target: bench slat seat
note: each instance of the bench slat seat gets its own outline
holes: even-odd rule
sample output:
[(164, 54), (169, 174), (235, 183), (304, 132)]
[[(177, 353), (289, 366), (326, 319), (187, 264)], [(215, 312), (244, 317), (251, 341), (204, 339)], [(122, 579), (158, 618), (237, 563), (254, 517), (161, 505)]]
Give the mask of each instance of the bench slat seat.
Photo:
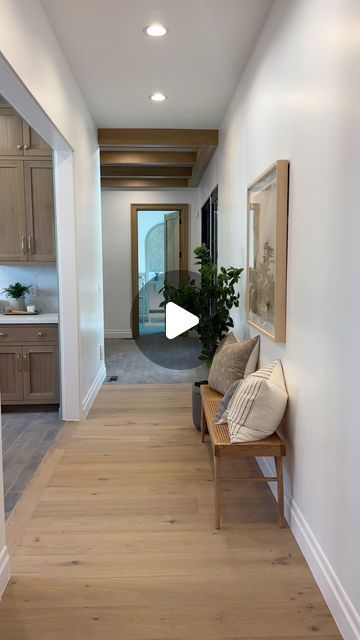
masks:
[(252, 442), (235, 443), (231, 442), (227, 423), (216, 425), (215, 420), (219, 405), (223, 396), (207, 385), (201, 385), (201, 440), (205, 442), (205, 433), (207, 428), (211, 441), (214, 459), (215, 487), (215, 527), (220, 529), (220, 482), (233, 479), (220, 476), (220, 458), (225, 457), (237, 458), (244, 457), (274, 457), (276, 468), (276, 476), (272, 477), (248, 478), (239, 478), (239, 480), (250, 481), (276, 481), (278, 485), (279, 526), (284, 527), (283, 497), (282, 457), (286, 455), (286, 445), (279, 435), (275, 433), (264, 439)]

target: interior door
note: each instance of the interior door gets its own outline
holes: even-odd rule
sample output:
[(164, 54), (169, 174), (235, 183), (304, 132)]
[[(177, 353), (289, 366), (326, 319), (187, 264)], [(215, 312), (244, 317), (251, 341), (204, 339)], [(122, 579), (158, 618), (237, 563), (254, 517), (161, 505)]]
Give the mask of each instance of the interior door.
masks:
[[(162, 286), (168, 272), (179, 274), (187, 272), (188, 264), (188, 204), (184, 203), (158, 204), (131, 204), (131, 237), (132, 259), (132, 305), (131, 322), (132, 334), (136, 339), (141, 333), (139, 326), (139, 316), (142, 316), (148, 302), (151, 307)], [(150, 236), (145, 234), (145, 261), (140, 258), (139, 248), (143, 243), (142, 236), (140, 232), (141, 220), (147, 213), (162, 212), (161, 223), (163, 234), (159, 234), (154, 245), (154, 251), (159, 243), (163, 249), (161, 266), (157, 261), (146, 260), (146, 240)], [(140, 279), (142, 285), (145, 284), (143, 278), (145, 270), (151, 276), (148, 300), (139, 300)], [(157, 319), (151, 314), (153, 310), (149, 307), (149, 315), (147, 319), (149, 324), (157, 323)], [(174, 282), (174, 286), (179, 285), (179, 276)], [(160, 227), (160, 221), (156, 219), (156, 225)], [(158, 306), (157, 300), (154, 308)]]
[(218, 246), (218, 187), (215, 187), (207, 201), (203, 204), (201, 211), (201, 242), (206, 245), (209, 250), (213, 262), (217, 264)]
[(164, 215), (164, 239), (165, 247), (164, 251), (165, 257), (165, 270), (167, 279), (170, 279), (175, 284), (172, 279), (178, 280), (176, 274), (180, 269), (180, 211), (175, 211)]

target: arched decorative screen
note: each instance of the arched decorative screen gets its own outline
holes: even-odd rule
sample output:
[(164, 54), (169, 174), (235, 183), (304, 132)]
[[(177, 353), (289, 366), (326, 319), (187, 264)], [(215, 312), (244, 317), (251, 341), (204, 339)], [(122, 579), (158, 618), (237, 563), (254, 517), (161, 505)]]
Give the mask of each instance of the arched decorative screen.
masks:
[(150, 229), (145, 239), (145, 251), (147, 271), (149, 273), (160, 273), (164, 272), (164, 223), (159, 223)]

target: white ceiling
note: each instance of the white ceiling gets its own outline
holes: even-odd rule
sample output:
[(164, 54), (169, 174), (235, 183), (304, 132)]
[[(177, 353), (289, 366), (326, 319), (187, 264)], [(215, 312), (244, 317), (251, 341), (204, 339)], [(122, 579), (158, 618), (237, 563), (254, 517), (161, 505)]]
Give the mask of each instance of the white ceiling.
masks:
[[(97, 124), (100, 127), (147, 127), (214, 128), (219, 126), (235, 88), (272, 4), (271, 0), (42, 0), (42, 4)], [(141, 31), (145, 26), (154, 21), (161, 21), (171, 32), (162, 39), (150, 38)], [(156, 90), (168, 95), (168, 100), (162, 103), (152, 103), (147, 97)]]

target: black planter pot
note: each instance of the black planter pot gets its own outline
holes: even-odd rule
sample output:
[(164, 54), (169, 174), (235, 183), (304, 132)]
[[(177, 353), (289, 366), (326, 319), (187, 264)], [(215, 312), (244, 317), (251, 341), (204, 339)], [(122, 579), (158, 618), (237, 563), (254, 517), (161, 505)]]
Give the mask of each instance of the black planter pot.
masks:
[(200, 387), (202, 384), (206, 384), (209, 382), (206, 380), (202, 381), (198, 381), (193, 384), (192, 391), (192, 412), (193, 422), (195, 427), (199, 432), (201, 429), (201, 406)]

